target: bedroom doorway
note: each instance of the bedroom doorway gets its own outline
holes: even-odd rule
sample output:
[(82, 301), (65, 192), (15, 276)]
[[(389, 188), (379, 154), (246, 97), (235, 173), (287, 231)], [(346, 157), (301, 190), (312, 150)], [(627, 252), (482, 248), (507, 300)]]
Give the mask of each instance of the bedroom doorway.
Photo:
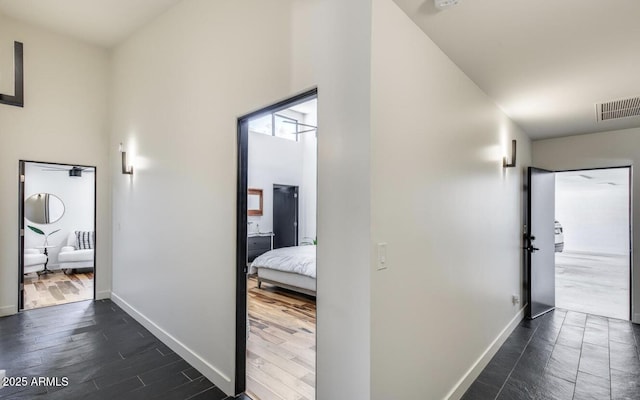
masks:
[(237, 290), (236, 311), (236, 394), (245, 393), (254, 400), (271, 400), (286, 398), (315, 400), (316, 330), (316, 259), (317, 139), (317, 90), (315, 89), (238, 118)]
[(20, 311), (95, 299), (94, 267), (95, 263), (96, 183), (96, 168), (92, 166), (70, 165), (66, 164), (26, 161), (19, 161), (19, 264), (19, 297), (18, 302)]

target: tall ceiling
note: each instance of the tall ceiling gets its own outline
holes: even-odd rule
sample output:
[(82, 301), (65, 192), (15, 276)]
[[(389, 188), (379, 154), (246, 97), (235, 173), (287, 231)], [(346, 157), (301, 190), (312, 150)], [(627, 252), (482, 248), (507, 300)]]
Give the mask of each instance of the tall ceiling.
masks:
[[(432, 0), (394, 0), (431, 39), (533, 139), (537, 139), (636, 127), (640, 127), (640, 116), (597, 122), (595, 104), (640, 95), (640, 0), (462, 0), (458, 6), (440, 11), (435, 8)], [(0, 12), (11, 17), (69, 35), (103, 47), (112, 47), (181, 0), (0, 0)]]
[(108, 47), (114, 46), (132, 34), (135, 30), (156, 17), (181, 0), (0, 0), (0, 12), (10, 17), (77, 38), (99, 46)]
[(640, 116), (596, 123), (596, 103), (622, 99), (640, 95), (640, 0), (461, 0), (459, 5), (439, 12), (435, 7), (433, 0), (394, 0), (415, 23), (486, 93), (502, 108), (505, 113), (534, 139), (622, 129), (640, 126)]

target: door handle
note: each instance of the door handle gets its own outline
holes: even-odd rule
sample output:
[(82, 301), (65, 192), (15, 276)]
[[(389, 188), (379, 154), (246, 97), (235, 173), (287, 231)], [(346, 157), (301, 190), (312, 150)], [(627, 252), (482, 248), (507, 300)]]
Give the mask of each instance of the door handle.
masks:
[(537, 251), (540, 249), (535, 247), (534, 247), (531, 245), (529, 245), (529, 246), (525, 248), (528, 251), (532, 253)]

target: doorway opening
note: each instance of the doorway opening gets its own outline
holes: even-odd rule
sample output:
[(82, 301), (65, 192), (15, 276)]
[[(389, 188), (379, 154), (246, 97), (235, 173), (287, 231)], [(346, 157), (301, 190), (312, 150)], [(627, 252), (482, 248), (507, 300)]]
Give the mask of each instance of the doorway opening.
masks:
[(629, 320), (631, 295), (630, 290), (631, 279), (630, 202), (630, 167), (555, 172), (555, 284), (556, 306), (564, 309), (613, 318)]
[(94, 277), (95, 257), (96, 191), (96, 168), (92, 166), (69, 165), (65, 164), (27, 161), (20, 161), (19, 192), (19, 310), (26, 310), (87, 300), (95, 299), (95, 281)]
[(238, 204), (237, 235), (236, 394), (245, 393), (255, 400), (267, 400), (287, 398), (315, 400), (316, 330), (316, 290), (317, 116), (317, 90), (313, 89), (238, 119)]

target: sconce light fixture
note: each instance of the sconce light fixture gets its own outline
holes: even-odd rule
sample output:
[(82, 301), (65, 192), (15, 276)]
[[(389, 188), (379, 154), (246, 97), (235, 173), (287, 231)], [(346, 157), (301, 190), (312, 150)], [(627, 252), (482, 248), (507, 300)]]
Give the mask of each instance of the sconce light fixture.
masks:
[(131, 175), (133, 174), (133, 166), (128, 164), (127, 159), (127, 153), (128, 152), (124, 151), (122, 143), (120, 143), (119, 148), (120, 153), (121, 151), (122, 161), (122, 174), (126, 174)]
[(511, 160), (509, 163), (507, 160), (507, 156), (503, 157), (503, 166), (504, 168), (515, 167), (516, 165), (516, 153), (517, 143), (515, 139), (512, 140)]

